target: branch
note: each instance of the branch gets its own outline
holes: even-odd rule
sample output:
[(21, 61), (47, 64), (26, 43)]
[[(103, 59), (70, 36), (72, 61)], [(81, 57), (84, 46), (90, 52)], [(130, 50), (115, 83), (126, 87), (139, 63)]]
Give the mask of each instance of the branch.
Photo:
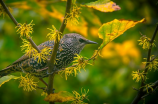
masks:
[[(149, 65), (151, 53), (152, 47), (152, 45), (156, 36), (158, 29), (158, 23), (156, 27), (156, 28), (151, 40), (150, 41), (150, 46), (148, 51), (147, 62), (146, 67), (145, 65), (144, 73), (147, 73), (148, 69), (149, 68), (145, 68)], [(144, 84), (145, 80), (142, 80), (141, 86), (144, 86), (145, 84), (145, 82)]]
[[(155, 60), (155, 59), (158, 55), (156, 55), (148, 62), (151, 62)], [(144, 70), (148, 70), (148, 66), (147, 68), (146, 66)], [(146, 75), (148, 73), (143, 74)]]
[(41, 89), (44, 91), (46, 91), (48, 89), (44, 87), (40, 87), (36, 86), (36, 88)]
[[(99, 53), (99, 50), (96, 50), (92, 56), (92, 57), (84, 61), (88, 61), (89, 62), (91, 60), (95, 60)], [(75, 63), (77, 64), (74, 64), (66, 68), (70, 68), (75, 67), (79, 65), (79, 63)], [(58, 70), (60, 71), (66, 69), (64, 68), (60, 69), (62, 70)]]
[[(99, 50), (96, 50), (96, 53), (95, 51), (91, 58), (90, 58), (85, 61), (95, 60), (99, 53)], [(38, 69), (37, 72), (40, 72), (44, 70), (48, 70), (49, 67), (46, 67), (42, 69)], [(76, 63), (78, 64), (74, 64), (66, 68), (70, 68), (78, 66), (80, 64)], [(65, 68), (61, 68), (60, 70), (57, 71), (65, 70)], [(150, 61), (152, 61), (157, 57), (155, 57)], [(58, 71), (54, 72), (54, 73), (58, 73), (56, 72)]]
[[(15, 18), (13, 16), (10, 12), (7, 7), (3, 1), (4, 0), (0, 0), (1, 5), (2, 5), (6, 12), (12, 20), (16, 26), (19, 25)], [(34, 48), (40, 53), (40, 51), (36, 44), (34, 42), (31, 38), (28, 38), (28, 40), (31, 44), (33, 47)]]
[[(153, 92), (153, 91), (157, 89), (158, 85), (158, 80), (154, 82), (151, 86), (153, 88), (152, 90), (149, 86), (147, 89), (143, 90), (144, 95), (140, 98), (142, 98), (146, 97), (148, 95)], [(148, 92), (150, 93), (147, 93)]]
[[(157, 25), (151, 40), (150, 39), (150, 44), (151, 44), (148, 51), (147, 62), (146, 67), (145, 65), (144, 73), (147, 73), (148, 70), (147, 65), (148, 67), (150, 60), (151, 62), (150, 58), (151, 54), (152, 45), (156, 36), (158, 29), (158, 22)], [(132, 104), (137, 104), (141, 99), (144, 94), (143, 87), (144, 85), (145, 87), (145, 81), (146, 80), (142, 79), (141, 84), (140, 90), (139, 90), (137, 95), (132, 102)], [(146, 74), (145, 75), (146, 77)]]
[(39, 54), (41, 52), (37, 46), (31, 38), (30, 36), (27, 40), (31, 43), (32, 47), (38, 51)]
[[(49, 77), (48, 88), (48, 94), (52, 93), (53, 86), (53, 82), (55, 73), (53, 73), (54, 69), (54, 66), (56, 65), (54, 65), (56, 58), (57, 51), (59, 46), (59, 42), (57, 38), (55, 41), (55, 42), (52, 53), (50, 60), (48, 60), (48, 64), (49, 70), (48, 68), (48, 73), (50, 73)], [(59, 30), (60, 33), (61, 31), (62, 35), (64, 30), (66, 26), (65, 22), (66, 20), (65, 16), (66, 18), (67, 13), (70, 13), (71, 4), (72, 0), (67, 0), (66, 10), (65, 14), (64, 19)], [(50, 104), (52, 104), (51, 101)]]
[(7, 7), (3, 1), (4, 0), (0, 0), (1, 5), (2, 5), (6, 12), (12, 20), (16, 26), (17, 24), (18, 26), (18, 22), (16, 20), (9, 11)]

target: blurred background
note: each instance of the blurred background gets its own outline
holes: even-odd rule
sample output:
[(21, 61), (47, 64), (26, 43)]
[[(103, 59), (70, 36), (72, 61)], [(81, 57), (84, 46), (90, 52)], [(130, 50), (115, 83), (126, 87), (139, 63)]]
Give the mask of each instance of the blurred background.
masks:
[[(147, 56), (147, 50), (143, 50), (138, 44), (137, 40), (141, 37), (140, 32), (145, 35), (151, 38), (153, 34), (156, 27), (156, 23), (158, 22), (158, 0), (114, 0), (114, 2), (121, 7), (121, 10), (113, 12), (108, 13), (104, 13), (90, 8), (82, 7), (78, 26), (68, 25), (65, 30), (64, 34), (73, 32), (78, 33), (82, 35), (88, 39), (99, 43), (96, 45), (87, 45), (83, 50), (80, 55), (90, 58), (95, 50), (97, 49), (102, 42), (98, 37), (97, 33), (100, 26), (104, 23), (109, 22), (115, 19), (124, 19), (137, 21), (145, 18), (147, 22), (139, 24), (132, 28), (128, 30), (122, 35), (106, 46), (102, 51), (102, 57), (98, 57), (93, 66), (87, 65), (86, 67), (86, 71), (82, 70), (76, 77), (70, 75), (66, 81), (64, 76), (56, 75), (54, 84), (55, 92), (64, 91), (72, 92), (74, 90), (81, 93), (81, 88), (84, 89), (89, 90), (88, 97), (89, 101), (86, 100), (84, 101), (90, 104), (128, 104), (132, 102), (137, 93), (132, 87), (138, 88), (140, 84), (133, 80), (131, 75), (132, 71), (143, 70), (144, 66), (142, 63)], [(58, 0), (4, 0), (7, 6), (12, 8), (11, 14), (12, 13), (19, 23), (30, 23), (32, 19), (34, 24), (34, 31), (32, 35), (34, 42), (38, 45), (43, 42), (49, 40), (46, 36), (49, 32), (48, 28), (53, 28), (50, 26), (54, 25), (58, 30), (61, 24), (65, 10), (66, 2)], [(22, 41), (19, 37), (16, 32), (15, 25), (7, 15), (0, 17), (0, 70), (4, 68), (16, 60), (24, 54), (21, 50)], [(41, 96), (42, 90), (38, 89), (35, 91), (29, 92), (23, 91), (23, 88), (18, 88), (19, 84), (19, 80), (11, 80), (0, 87), (0, 104), (48, 104), (44, 100), (44, 96)], [(157, 100), (158, 93), (156, 92), (145, 98), (145, 104), (158, 104), (158, 98)], [(158, 71), (150, 71), (147, 77), (148, 77), (147, 82), (150, 83), (155, 82), (158, 78)], [(153, 48), (152, 53), (153, 55), (157, 55), (158, 49), (157, 51), (158, 41), (157, 43), (158, 35), (155, 40), (156, 40), (156, 47)], [(77, 0), (78, 3), (82, 4), (90, 2), (96, 0)], [(40, 81), (38, 86), (44, 86)], [(20, 75), (20, 73), (14, 73), (14, 75)], [(43, 80), (48, 81), (48, 77)], [(142, 104), (143, 100), (138, 103)]]

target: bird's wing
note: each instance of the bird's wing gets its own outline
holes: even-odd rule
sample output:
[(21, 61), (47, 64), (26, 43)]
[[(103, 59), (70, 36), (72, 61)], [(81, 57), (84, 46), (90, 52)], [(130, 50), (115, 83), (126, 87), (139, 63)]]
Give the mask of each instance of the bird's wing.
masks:
[[(49, 42), (47, 41), (43, 43), (38, 46), (39, 50), (41, 50), (46, 47), (49, 46), (47, 47), (52, 47), (53, 49), (52, 45), (53, 47), (54, 42)], [(28, 56), (25, 54), (17, 60), (11, 64), (12, 66), (13, 65), (24, 60), (29, 59), (29, 56)], [(11, 65), (9, 65), (9, 66), (10, 66)]]
[[(17, 60), (11, 64), (12, 65), (24, 60), (29, 59), (29, 56), (25, 54)], [(40, 45), (38, 46), (39, 50), (40, 50), (44, 48), (44, 47)], [(9, 65), (9, 66), (10, 66), (11, 65)]]

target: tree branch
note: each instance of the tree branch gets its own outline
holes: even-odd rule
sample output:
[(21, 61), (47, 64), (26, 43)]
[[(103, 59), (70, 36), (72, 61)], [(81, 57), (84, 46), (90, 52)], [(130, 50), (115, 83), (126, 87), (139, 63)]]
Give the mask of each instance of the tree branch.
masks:
[[(153, 59), (150, 60), (151, 53), (152, 47), (152, 45), (156, 36), (158, 29), (158, 22), (157, 25), (151, 40), (150, 39), (150, 44), (151, 44), (148, 51), (147, 61), (144, 71), (144, 73), (147, 73), (148, 69), (148, 67), (146, 67), (150, 64), (148, 63)], [(141, 84), (140, 90), (139, 90), (137, 95), (132, 102), (132, 104), (136, 104), (141, 100), (142, 96), (144, 96), (143, 86), (145, 86), (145, 79), (142, 79)], [(146, 74), (145, 75), (146, 77)]]
[[(19, 25), (15, 18), (13, 16), (9, 11), (7, 7), (3, 1), (4, 0), (0, 0), (1, 5), (2, 5), (6, 12), (12, 20), (16, 26)], [(29, 37), (27, 40), (30, 42), (34, 49), (35, 48), (40, 54), (40, 50), (39, 49), (32, 39)]]
[(41, 89), (44, 91), (46, 91), (48, 89), (44, 87), (40, 87), (36, 86), (36, 88)]
[[(152, 90), (149, 86), (148, 88), (143, 90), (144, 95), (140, 98), (142, 98), (146, 97), (148, 95), (153, 92), (153, 91), (157, 89), (158, 85), (158, 80), (156, 81), (150, 86), (154, 89)], [(148, 92), (150, 93), (147, 93)]]
[[(148, 69), (149, 68), (145, 68), (149, 65), (151, 53), (152, 47), (152, 45), (156, 36), (158, 29), (158, 23), (156, 27), (156, 28), (151, 40), (150, 41), (150, 46), (148, 51), (147, 62), (146, 67), (145, 65), (144, 73), (147, 73)], [(141, 87), (142, 86), (146, 85), (145, 84), (145, 80), (142, 79)], [(146, 75), (145, 74), (145, 76), (146, 76)]]
[(31, 38), (30, 36), (27, 40), (31, 43), (32, 47), (38, 51), (39, 54), (41, 52), (37, 46)]
[(7, 7), (3, 1), (4, 0), (0, 0), (1, 5), (2, 5), (6, 12), (12, 20), (16, 26), (17, 24), (18, 26), (18, 22), (16, 20), (9, 11)]
[[(54, 65), (56, 58), (57, 51), (59, 46), (59, 42), (57, 38), (55, 41), (55, 42), (52, 53), (50, 60), (48, 60), (48, 64), (49, 70), (48, 68), (48, 73), (50, 73), (49, 77), (48, 88), (48, 94), (52, 93), (53, 86), (53, 82), (55, 74), (54, 72), (53, 74), (54, 68), (55, 65)], [(66, 20), (65, 16), (66, 18), (67, 13), (70, 13), (71, 4), (72, 0), (67, 0), (66, 10), (65, 14), (64, 19), (59, 30), (60, 33), (61, 31), (62, 35), (64, 30), (66, 26), (65, 22)], [(54, 104), (52, 103), (50, 102), (50, 104)]]

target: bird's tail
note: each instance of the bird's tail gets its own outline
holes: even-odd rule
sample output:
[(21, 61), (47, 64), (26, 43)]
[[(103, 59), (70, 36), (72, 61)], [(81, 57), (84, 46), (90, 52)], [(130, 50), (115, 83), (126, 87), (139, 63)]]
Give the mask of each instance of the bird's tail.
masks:
[(0, 78), (7, 75), (17, 71), (16, 69), (15, 71), (15, 67), (16, 66), (12, 65), (10, 66), (9, 66), (4, 69), (0, 70)]

